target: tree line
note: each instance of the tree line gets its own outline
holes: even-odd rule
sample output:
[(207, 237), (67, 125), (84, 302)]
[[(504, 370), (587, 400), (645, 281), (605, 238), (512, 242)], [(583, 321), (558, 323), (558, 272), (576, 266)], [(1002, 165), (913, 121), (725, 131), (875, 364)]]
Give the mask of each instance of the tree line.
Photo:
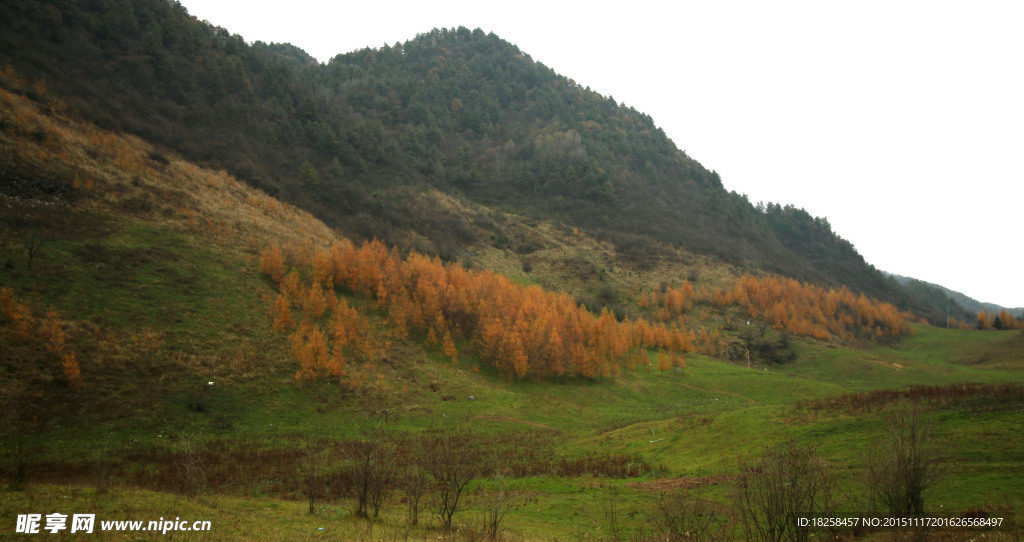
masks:
[(300, 367), (295, 377), (305, 381), (331, 375), (358, 387), (368, 381), (362, 368), (372, 363), (387, 342), (353, 302), (368, 303), (382, 314), (391, 339), (414, 338), (438, 349), (454, 364), (463, 352), (509, 378), (614, 377), (624, 369), (655, 366), (649, 351), (656, 351), (657, 368), (663, 371), (686, 366), (685, 353), (694, 349), (710, 355), (724, 356), (726, 339), (718, 329), (692, 329), (686, 324), (696, 302), (706, 309), (736, 308), (755, 320), (760, 330), (775, 329), (785, 337), (791, 334), (838, 341), (891, 343), (912, 331), (905, 315), (892, 306), (842, 288), (827, 288), (780, 277), (743, 275), (728, 288), (695, 288), (686, 280), (679, 286), (642, 294), (638, 304), (649, 317), (617, 318), (607, 307), (594, 314), (565, 293), (549, 292), (535, 285), (525, 286), (493, 272), (467, 269), (463, 265), (412, 252), (407, 257), (377, 240), (355, 244), (344, 238), (327, 247), (292, 250), (287, 258), (279, 245), (270, 245), (262, 252), (259, 267), (279, 289), (271, 308), (274, 328), (288, 334), (292, 352)]
[(976, 322), (978, 329), (1011, 330), (1015, 330), (1024, 329), (1024, 317), (1018, 318), (1009, 313), (1006, 309), (1002, 309), (997, 313), (989, 314), (983, 309), (979, 311)]
[(412, 253), (406, 258), (376, 239), (356, 245), (347, 240), (338, 240), (328, 248), (314, 249), (311, 254), (298, 254), (287, 263), (281, 248), (273, 244), (262, 252), (259, 269), (276, 283), (279, 291), (272, 308), (274, 327), (289, 334), (293, 352), (301, 366), (296, 378), (304, 380), (326, 375), (353, 378), (346, 368), (347, 359), (371, 362), (375, 350), (382, 347), (383, 338), (375, 338), (367, 318), (351, 307), (344, 294), (352, 294), (376, 307), (383, 314), (392, 338), (414, 337), (439, 347), (450, 362), (457, 362), (461, 351), (471, 350), (476, 359), (510, 378), (609, 377), (650, 362), (647, 350), (659, 350), (659, 369), (685, 366), (685, 352), (690, 351), (689, 333), (681, 326), (662, 322), (652, 323), (645, 319), (619, 321), (607, 308), (595, 316), (566, 293), (554, 293), (535, 286), (523, 286), (491, 271), (468, 270), (459, 263), (444, 263), (438, 258)]
[[(637, 305), (649, 313), (654, 320), (665, 322), (683, 322), (698, 303), (703, 310), (735, 308), (755, 323), (763, 335), (766, 330), (773, 329), (781, 333), (848, 342), (868, 342), (891, 343), (913, 331), (907, 320), (913, 316), (899, 310), (894, 305), (869, 298), (863, 294), (856, 294), (846, 287), (829, 288), (784, 277), (770, 276), (756, 276), (747, 274), (739, 277), (728, 286), (695, 288), (688, 280), (676, 287), (667, 287), (650, 292), (642, 292)], [(708, 344), (716, 342), (720, 335), (702, 333), (691, 337), (694, 343)], [(700, 320), (709, 320), (706, 311)]]

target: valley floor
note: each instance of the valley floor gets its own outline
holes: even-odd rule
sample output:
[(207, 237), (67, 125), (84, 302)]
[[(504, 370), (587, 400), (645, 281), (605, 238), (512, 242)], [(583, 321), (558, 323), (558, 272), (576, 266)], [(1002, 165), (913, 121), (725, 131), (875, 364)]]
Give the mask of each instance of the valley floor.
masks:
[[(634, 371), (614, 380), (562, 383), (516, 382), (440, 362), (421, 369), (422, 389), (389, 393), (371, 398), (339, 394), (328, 386), (296, 387), (285, 378), (276, 390), (258, 389), (244, 382), (217, 383), (200, 413), (187, 408), (182, 397), (168, 397), (146, 418), (89, 428), (55, 428), (38, 437), (38, 456), (29, 462), (31, 482), (20, 490), (1, 493), (5, 523), (22, 514), (95, 513), (97, 521), (169, 519), (211, 521), (210, 532), (173, 532), (176, 540), (269, 540), (344, 539), (370, 540), (473, 539), (483, 536), (488, 502), (498, 484), (511, 496), (499, 530), (505, 540), (662, 539), (655, 529), (665, 496), (679, 494), (719, 507), (731, 507), (740, 463), (759, 457), (766, 446), (788, 439), (814, 449), (835, 474), (836, 516), (867, 516), (864, 470), (869, 450), (879, 442), (887, 415), (910, 401), (899, 395), (857, 407), (823, 398), (869, 396), (872, 391), (969, 382), (1016, 383), (1022, 372), (1014, 362), (1017, 336), (921, 328), (896, 348), (862, 350), (836, 349), (810, 342), (802, 345), (802, 358), (790, 366), (750, 368), (694, 355), (682, 372)], [(399, 491), (391, 491), (377, 520), (358, 519), (351, 494), (318, 494), (312, 515), (302, 490), (302, 454), (282, 451), (306, 446), (305, 434), (347, 440), (380, 423), (383, 408), (389, 410), (387, 425), (395, 435), (421, 435), (455, 418), (472, 427), (474, 438), (498, 448), (498, 455), (534, 462), (517, 474), (509, 465), (501, 476), (481, 476), (467, 486), (462, 508), (454, 517), (455, 533), (446, 531), (432, 511), (432, 496), (425, 496), (417, 528), (407, 522), (408, 499)], [(1024, 425), (1024, 401), (1020, 396), (922, 399), (916, 404), (932, 419), (941, 447), (942, 476), (925, 494), (926, 516), (1003, 518), (1001, 528), (973, 529), (974, 535), (1017, 537), (1024, 507), (1024, 449), (1018, 429)], [(203, 483), (189, 487), (186, 458), (177, 452), (187, 439), (199, 453)], [(891, 531), (838, 530), (840, 535), (887, 539)], [(249, 453), (258, 462), (279, 461), (284, 465), (226, 465)], [(985, 351), (1004, 361), (974, 363), (973, 355)], [(112, 539), (154, 536), (108, 532), (102, 536)], [(731, 523), (728, 537), (743, 537), (738, 525)], [(636, 470), (621, 468), (636, 461)]]

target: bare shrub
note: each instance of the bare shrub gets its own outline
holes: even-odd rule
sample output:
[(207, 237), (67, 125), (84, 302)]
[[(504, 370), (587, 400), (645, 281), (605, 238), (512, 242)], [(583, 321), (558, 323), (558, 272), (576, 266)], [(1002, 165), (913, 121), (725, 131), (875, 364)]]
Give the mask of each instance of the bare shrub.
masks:
[(886, 421), (884, 436), (878, 444), (871, 447), (867, 463), (867, 480), (869, 492), (869, 505), (873, 511), (882, 511), (897, 517), (919, 516), (925, 514), (924, 492), (935, 484), (940, 477), (939, 461), (940, 457), (939, 443), (936, 437), (933, 422), (917, 408), (896, 410)]
[(452, 526), (452, 518), (457, 511), (462, 496), (468, 484), (484, 473), (485, 465), (471, 431), (464, 425), (455, 426), (445, 425), (427, 443), (429, 457), (425, 467), (434, 480), (437, 497), (437, 505), (436, 514), (449, 531)]
[(326, 483), (325, 479), (330, 457), (330, 448), (313, 440), (306, 442), (299, 457), (299, 469), (304, 493), (308, 501), (308, 512), (312, 515), (316, 513), (316, 498), (323, 494)]
[(205, 490), (207, 481), (204, 466), (204, 461), (200, 444), (194, 442), (191, 436), (184, 434), (180, 437), (180, 452), (175, 463), (181, 488), (190, 501)]
[(375, 427), (366, 437), (350, 442), (347, 447), (347, 454), (350, 458), (349, 477), (354, 488), (357, 502), (356, 516), (369, 517), (372, 510), (373, 517), (378, 517), (381, 507), (394, 484), (395, 446), (393, 439), (381, 423)]
[(683, 490), (663, 494), (657, 503), (651, 516), (651, 526), (655, 529), (656, 539), (672, 542), (684, 540), (727, 540), (731, 531), (732, 519), (725, 508), (715, 503), (698, 498)]
[(834, 481), (828, 465), (817, 456), (813, 448), (798, 446), (792, 439), (774, 446), (766, 447), (759, 459), (742, 461), (734, 495), (734, 501), (747, 539), (767, 541), (806, 541), (813, 533), (810, 529), (798, 527), (798, 518), (821, 517), (830, 516), (834, 508), (832, 494)]
[(401, 480), (401, 488), (406, 497), (408, 504), (408, 521), (411, 526), (418, 526), (420, 504), (424, 494), (431, 489), (431, 481), (429, 473), (420, 465), (416, 464), (407, 465)]
[(1024, 402), (1024, 386), (1018, 383), (956, 383), (947, 385), (913, 386), (906, 389), (885, 389), (851, 393), (838, 396), (796, 403), (799, 408), (811, 411), (846, 412), (859, 412), (882, 411), (894, 405), (905, 403), (925, 406), (929, 408), (954, 408), (977, 412), (986, 411), (1000, 411), (1018, 409)]
[(516, 507), (517, 503), (515, 494), (508, 488), (505, 477), (499, 476), (493, 489), (483, 491), (478, 503), (484, 514), (484, 533), (488, 538), (493, 540), (498, 538), (501, 523), (510, 511)]

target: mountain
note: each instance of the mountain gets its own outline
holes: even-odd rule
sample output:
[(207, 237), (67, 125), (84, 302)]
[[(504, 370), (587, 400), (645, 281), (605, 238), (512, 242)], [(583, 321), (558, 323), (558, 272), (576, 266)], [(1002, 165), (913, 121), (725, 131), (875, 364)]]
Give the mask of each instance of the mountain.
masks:
[[(855, 514), (874, 490), (865, 484), (873, 456), (855, 444), (880, 442), (892, 412), (928, 412), (954, 470), (926, 494), (932, 515), (996, 509), (1022, 500), (1017, 472), (1024, 463), (1019, 444), (1023, 334), (952, 330), (920, 325), (896, 347), (857, 348), (762, 329), (772, 340), (798, 345), (802, 358), (788, 363), (725, 361), (720, 354), (689, 352), (685, 360), (645, 349), (614, 378), (508, 379), (484, 361), (484, 339), (450, 340), (396, 325), (422, 311), (383, 310), (380, 302), (402, 296), (359, 293), (348, 286), (327, 289), (333, 308), (324, 316), (323, 291), (311, 281), (322, 271), (322, 254), (355, 249), (313, 216), (218, 171), (198, 166), (133, 136), (101, 130), (65, 110), (57, 97), (5, 73), (0, 76), (0, 349), (0, 486), (10, 510), (85, 510), (138, 523), (173, 512), (215, 526), (217, 540), (306, 540), (315, 532), (345, 540), (440, 536), (435, 502), (443, 501), (446, 464), (471, 467), (473, 489), (447, 517), (456, 529), (446, 540), (480, 540), (479, 525), (498, 494), (521, 498), (500, 528), (512, 537), (532, 540), (609, 539), (625, 533), (635, 540), (664, 540), (673, 531), (662, 522), (690, 516), (664, 506), (667, 494), (706, 500), (722, 520), (720, 539), (744, 538), (739, 526), (724, 520), (745, 510), (729, 496), (747, 467), (782, 441), (848, 478), (841, 514)], [(341, 350), (345, 373), (309, 379), (303, 370), (316, 342), (302, 338), (308, 324), (311, 339), (330, 325), (331, 361)], [(500, 285), (505, 302), (567, 298), (482, 271), (471, 273), (474, 284)], [(442, 264), (370, 244), (383, 257), (378, 272), (397, 265), (429, 284)], [(537, 224), (530, 233), (566, 244), (530, 254), (607, 250), (586, 235)], [(363, 457), (384, 473), (374, 511), (360, 514)], [(275, 284), (266, 245), (280, 246), (292, 278)], [(688, 313), (691, 324), (720, 319), (714, 302), (699, 301)], [(720, 328), (731, 345), (757, 343), (754, 327)], [(542, 338), (555, 321), (549, 316), (512, 319)], [(568, 301), (579, 322), (616, 329), (614, 318), (591, 316)], [(510, 232), (530, 231), (530, 222), (506, 214)], [(374, 266), (350, 261), (340, 271), (373, 274)], [(434, 299), (458, 302), (469, 289), (456, 289)], [(460, 266), (448, 265), (452, 277), (470, 278)], [(345, 345), (340, 344), (338, 317), (344, 317)], [(419, 519), (409, 503), (422, 497)], [(614, 517), (608, 503), (630, 512)], [(458, 203), (437, 195), (432, 204)], [(469, 302), (470, 311), (489, 305)]]
[[(19, 510), (15, 532), (46, 526), (84, 528), (67, 510), (94, 512), (96, 531), (211, 530), (217, 540), (400, 539), (663, 540), (698, 531), (720, 540), (750, 538), (739, 520), (755, 508), (733, 497), (751, 481), (774, 489), (764, 507), (787, 499), (812, 465), (815, 479), (843, 478), (841, 494), (823, 494), (835, 517), (903, 516), (900, 511), (867, 509), (862, 505), (899, 482), (873, 480), (906, 441), (891, 427), (924, 427), (929, 437), (913, 440), (946, 475), (924, 493), (925, 516), (1001, 520), (1024, 504), (1018, 473), (1024, 464), (1020, 443), (1024, 335), (908, 324), (898, 310), (842, 288), (830, 289), (759, 273), (750, 262), (734, 264), (659, 241), (655, 234), (633, 232), (638, 256), (652, 258), (650, 270), (625, 259), (613, 230), (574, 226), (565, 213), (510, 190), (508, 200), (468, 195), (491, 181), (481, 169), (480, 187), (408, 182), (380, 173), (402, 161), (324, 167), (315, 152), (301, 156), (295, 176), (237, 178), (222, 170), (230, 157), (251, 159), (251, 166), (271, 173), (276, 163), (246, 147), (198, 165), (170, 147), (82, 119), (110, 107), (56, 89), (94, 83), (26, 78), (4, 57), (0, 79), (0, 484), (6, 510)], [(314, 198), (331, 190), (365, 198), (355, 212), (400, 242), (451, 250), (475, 269), (338, 235), (353, 218)], [(788, 206), (757, 208), (781, 245), (812, 260), (828, 253), (814, 239), (827, 240), (828, 223)], [(321, 70), (295, 48), (267, 44), (255, 57), (286, 70)], [(184, 148), (196, 152), (232, 131), (199, 115)], [(274, 181), (282, 194), (338, 220), (333, 226), (250, 185)], [(794, 462), (795, 483), (778, 490), (778, 467)], [(274, 118), (272, 104), (224, 124)], [(147, 127), (142, 118), (110, 112), (106, 121)], [(282, 108), (277, 133), (285, 141), (290, 118)], [(437, 129), (443, 138), (470, 138), (470, 132)], [(628, 319), (607, 308), (625, 297)], [(152, 117), (153, 126), (173, 127), (180, 119)], [(266, 152), (303, 152), (296, 144)], [(804, 534), (839, 535), (813, 526)], [(111, 98), (137, 106), (127, 92)]]
[(864, 261), (851, 244), (832, 231), (828, 221), (786, 204), (752, 205), (745, 197), (725, 188), (720, 177), (677, 148), (649, 116), (560, 75), (506, 41), (477, 29), (434, 29), (403, 43), (339, 55), (323, 65), (292, 45), (254, 43), (190, 16), (184, 6), (169, 0), (114, 1), (83, 4), (69, 0), (38, 0), (0, 5), (0, 60), (66, 99), (68, 105), (101, 127), (132, 133), (208, 166), (224, 169), (256, 187), (308, 210), (354, 239), (380, 238), (401, 248), (469, 262), (473, 247), (499, 246), (507, 236), (496, 226), (476, 227), (452, 208), (424, 205), (424, 194), (434, 190), (458, 200), (582, 229), (614, 245), (617, 253), (640, 271), (651, 268), (679, 248), (715, 258), (741, 269), (779, 274), (829, 286), (842, 285), (936, 321), (945, 317)]

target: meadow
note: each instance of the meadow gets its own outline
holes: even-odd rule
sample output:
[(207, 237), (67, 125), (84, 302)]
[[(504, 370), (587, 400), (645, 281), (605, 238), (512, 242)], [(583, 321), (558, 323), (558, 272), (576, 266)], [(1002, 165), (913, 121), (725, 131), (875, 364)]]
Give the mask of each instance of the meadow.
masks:
[[(867, 480), (872, 451), (883, 446), (888, 422), (900, 412), (915, 411), (930, 421), (941, 476), (923, 493), (926, 516), (1004, 518), (1001, 528), (943, 533), (950, 537), (1019, 539), (1024, 512), (1021, 382), (1024, 378), (1024, 333), (947, 329), (913, 323), (911, 333), (886, 346), (792, 337), (796, 360), (785, 364), (735, 362), (690, 352), (684, 366), (659, 370), (658, 349), (648, 351), (650, 363), (613, 377), (515, 378), (478, 360), (471, 340), (460, 341), (458, 361), (420, 335), (396, 336), (383, 310), (357, 294), (345, 299), (364, 316), (381, 347), (358, 389), (337, 379), (301, 380), (287, 337), (273, 328), (274, 281), (258, 271), (260, 251), (275, 242), (297, 255), (330, 246), (337, 235), (312, 217), (218, 172), (195, 166), (136, 139), (109, 134), (14, 92), (5, 91), (0, 147), (9, 182), (3, 196), (5, 228), (0, 240), (1, 284), (40, 323), (51, 307), (63, 331), (60, 346), (16, 333), (14, 317), (5, 316), (2, 353), (4, 414), (0, 538), (14, 536), (18, 515), (95, 512), (98, 520), (209, 520), (211, 532), (102, 533), (95, 539), (262, 540), (476, 540), (671, 540), (666, 518), (700, 511), (722, 523), (707, 536), (744, 537), (735, 493), (740, 475), (781, 442), (810, 453), (828, 469), (835, 516), (872, 515)], [(464, 454), (470, 473), (462, 473), (459, 507), (446, 517), (437, 468), (441, 451)], [(384, 464), (379, 503), (361, 503), (359, 458)], [(805, 534), (883, 539), (914, 535), (894, 530), (820, 529)], [(76, 353), (81, 380), (72, 379), (58, 354)], [(412, 489), (413, 467), (430, 475), (423, 489)], [(417, 525), (411, 521), (410, 504), (420, 502)], [(554, 284), (559, 280), (540, 275), (530, 281)], [(78, 538), (66, 531), (53, 538)]]

